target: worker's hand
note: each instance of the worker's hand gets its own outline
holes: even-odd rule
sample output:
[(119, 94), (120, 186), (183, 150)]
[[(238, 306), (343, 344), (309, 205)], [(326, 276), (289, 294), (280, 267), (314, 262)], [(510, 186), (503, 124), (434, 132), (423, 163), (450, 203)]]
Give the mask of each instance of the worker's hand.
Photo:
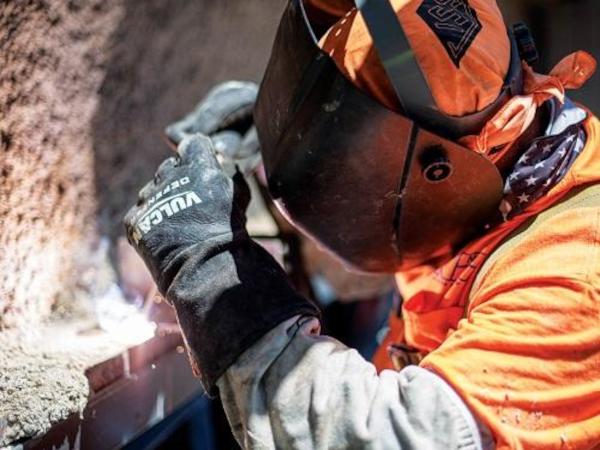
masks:
[(261, 162), (258, 139), (256, 129), (253, 125), (252, 114), (258, 91), (258, 87), (254, 82), (228, 81), (214, 86), (194, 109), (183, 118), (171, 124), (165, 129), (165, 133), (172, 145), (177, 145), (187, 136), (200, 133), (211, 138), (220, 163), (228, 174), (233, 174), (236, 168), (244, 174), (252, 172)]
[(244, 213), (249, 201), (249, 190), (241, 175), (236, 177), (237, 183), (225, 174), (217, 161), (211, 140), (204, 135), (196, 134), (184, 138), (178, 147), (177, 156), (169, 158), (160, 165), (153, 180), (140, 190), (137, 205), (131, 209), (125, 218), (125, 223), (128, 239), (144, 260), (157, 284), (160, 291), (164, 296), (177, 270), (180, 257), (187, 252), (194, 251), (194, 247), (209, 247), (226, 245), (237, 238), (246, 238)]
[(165, 129), (165, 133), (172, 143), (177, 145), (187, 136), (198, 133), (211, 136), (220, 131), (234, 129), (239, 132), (241, 127), (248, 128), (248, 123), (252, 123), (252, 113), (258, 92), (258, 87), (254, 82), (232, 81), (227, 81), (212, 88), (193, 110), (180, 120), (171, 124)]
[(207, 390), (213, 393), (217, 378), (236, 360), (238, 356), (266, 333), (283, 321), (294, 316), (318, 316), (318, 309), (292, 289), (283, 270), (265, 250), (250, 239), (245, 229), (244, 211), (249, 199), (249, 191), (245, 183), (237, 182), (228, 177), (219, 165), (210, 139), (202, 135), (184, 137), (178, 147), (178, 155), (165, 161), (159, 168), (154, 179), (140, 191), (138, 204), (132, 208), (124, 220), (128, 238), (147, 265), (161, 293), (175, 308), (195, 372), (200, 375)]

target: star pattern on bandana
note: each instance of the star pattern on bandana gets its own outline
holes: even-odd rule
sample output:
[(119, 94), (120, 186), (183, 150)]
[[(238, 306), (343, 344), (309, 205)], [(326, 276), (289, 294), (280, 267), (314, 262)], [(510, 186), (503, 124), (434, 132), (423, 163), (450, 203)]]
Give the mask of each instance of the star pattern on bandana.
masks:
[(501, 210), (506, 221), (522, 212), (530, 205), (544, 195), (564, 177), (583, 149), (586, 141), (586, 137), (583, 125), (579, 123), (570, 126), (560, 134), (536, 139), (523, 154), (515, 166), (512, 173), (507, 177), (504, 188), (504, 197)]

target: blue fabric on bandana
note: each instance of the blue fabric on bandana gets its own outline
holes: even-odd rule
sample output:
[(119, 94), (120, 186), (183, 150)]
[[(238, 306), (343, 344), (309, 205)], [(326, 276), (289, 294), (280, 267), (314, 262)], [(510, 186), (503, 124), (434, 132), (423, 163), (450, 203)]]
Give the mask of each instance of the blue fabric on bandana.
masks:
[(588, 114), (567, 98), (563, 105), (555, 99), (550, 101), (551, 117), (545, 135), (532, 141), (529, 147), (523, 154), (506, 180), (504, 190), (504, 197), (500, 208), (505, 220), (509, 220), (525, 210), (531, 204), (543, 196), (565, 176), (585, 146), (586, 138), (583, 122)]

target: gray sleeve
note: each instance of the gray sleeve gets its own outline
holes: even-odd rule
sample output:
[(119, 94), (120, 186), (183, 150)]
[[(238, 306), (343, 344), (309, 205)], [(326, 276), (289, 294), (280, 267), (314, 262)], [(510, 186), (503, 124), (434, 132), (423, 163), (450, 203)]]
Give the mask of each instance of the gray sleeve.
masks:
[(494, 447), (488, 432), (477, 422), (454, 390), (435, 374), (419, 367), (410, 367), (399, 372), (385, 371), (378, 375), (373, 365), (364, 360), (358, 353), (335, 340), (318, 334), (320, 326), (317, 319), (301, 319), (297, 317), (280, 324), (243, 354), (217, 382), (225, 410), (236, 439), (245, 449), (373, 449), (486, 450)]

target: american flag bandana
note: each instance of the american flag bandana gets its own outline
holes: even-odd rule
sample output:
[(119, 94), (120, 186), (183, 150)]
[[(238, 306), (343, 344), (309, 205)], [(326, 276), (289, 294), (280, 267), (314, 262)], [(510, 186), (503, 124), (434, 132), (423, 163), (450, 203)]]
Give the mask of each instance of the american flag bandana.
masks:
[(562, 104), (555, 99), (550, 101), (551, 117), (545, 136), (533, 140), (516, 164), (512, 172), (505, 181), (504, 192), (504, 197), (500, 207), (504, 220), (509, 220), (524, 211), (530, 205), (551, 190), (557, 183), (563, 179), (585, 146), (586, 138), (583, 122), (587, 116), (586, 112), (568, 99)]

